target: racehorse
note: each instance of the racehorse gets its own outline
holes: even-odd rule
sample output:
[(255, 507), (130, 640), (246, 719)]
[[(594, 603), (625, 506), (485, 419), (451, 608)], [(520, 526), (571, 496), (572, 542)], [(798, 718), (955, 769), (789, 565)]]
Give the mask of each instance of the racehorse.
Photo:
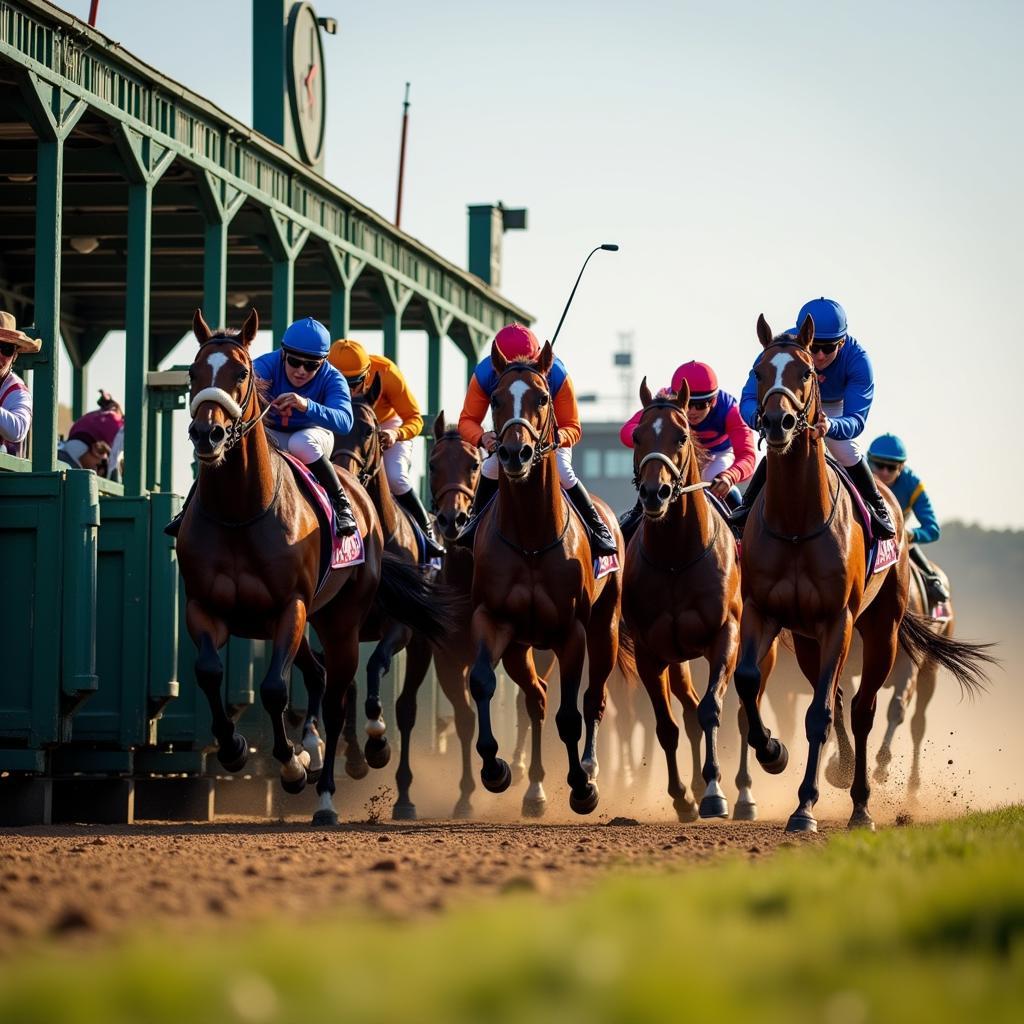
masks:
[(891, 671), (899, 644), (916, 660), (929, 655), (951, 670), (968, 692), (982, 687), (981, 664), (992, 661), (981, 645), (967, 644), (931, 633), (922, 617), (907, 612), (909, 573), (901, 510), (888, 491), (881, 489), (897, 527), (898, 547), (895, 562), (878, 572), (868, 562), (868, 535), (836, 470), (826, 462), (820, 428), (822, 412), (818, 380), (809, 351), (814, 335), (813, 320), (808, 315), (797, 333), (774, 337), (762, 314), (756, 331), (764, 350), (755, 367), (758, 400), (757, 427), (768, 448), (766, 486), (751, 510), (743, 536), (740, 656), (734, 679), (749, 720), (748, 739), (764, 769), (775, 774), (784, 770), (789, 753), (763, 724), (756, 699), (763, 682), (759, 664), (783, 628), (791, 629), (799, 665), (815, 691), (806, 719), (809, 754), (796, 811), (788, 818), (787, 831), (814, 831), (820, 757), (832, 724), (836, 691), (855, 627), (861, 635), (864, 653), (863, 679), (851, 706), (855, 751), (850, 827), (874, 828), (868, 808), (867, 740), (874, 718), (877, 693)]
[[(397, 619), (372, 614), (363, 624), (360, 640), (379, 640), (367, 663), (366, 729), (365, 760), (373, 768), (383, 768), (389, 762), (391, 754), (381, 700), (381, 679), (390, 669), (394, 655), (405, 648), (407, 654), (404, 681), (395, 708), (400, 737), (400, 759), (396, 774), (397, 796), (392, 813), (395, 820), (415, 820), (417, 811), (410, 797), (412, 774), (410, 762), (411, 732), (415, 724), (417, 694), (430, 666), (431, 651), (428, 639)], [(374, 409), (382, 390), (382, 379), (376, 374), (365, 392), (353, 398), (353, 426), (347, 435), (338, 435), (331, 461), (338, 467), (355, 476), (370, 497), (383, 530), (385, 550), (415, 569), (420, 563), (419, 543), (412, 522), (399, 508), (392, 495), (383, 467), (383, 452), (380, 428)], [(347, 769), (359, 778), (363, 773), (358, 765), (355, 735), (356, 702), (354, 682), (346, 710)]]
[[(690, 392), (686, 382), (674, 397), (654, 398), (644, 378), (639, 391), (643, 412), (634, 433), (634, 479), (645, 518), (629, 543), (623, 576), (622, 615), (635, 643), (636, 665), (656, 713), (658, 738), (668, 761), (668, 790), (680, 821), (694, 821), (699, 811), (678, 775), (677, 754), (679, 730), (671, 709), (670, 692), (686, 707), (697, 703), (688, 667), (669, 678), (669, 666), (704, 656), (710, 667), (707, 689), (696, 708), (706, 747), (702, 773), (704, 787), (699, 809), (700, 817), (728, 817), (728, 803), (722, 790), (717, 745), (723, 698), (736, 663), (741, 609), (740, 578), (735, 540), (724, 520), (705, 495), (698, 447), (692, 438), (686, 412)], [(736, 816), (749, 820), (756, 814), (748, 782), (741, 790)], [(773, 646), (763, 656), (771, 659)]]
[[(570, 807), (578, 814), (590, 813), (598, 804), (596, 734), (606, 704), (605, 682), (618, 657), (619, 571), (596, 578), (587, 532), (560, 489), (555, 454), (558, 438), (547, 375), (553, 360), (552, 346), (546, 342), (537, 361), (507, 360), (496, 350), (493, 358), (499, 381), (490, 401), (500, 467), (498, 496), (483, 513), (474, 538), (472, 633), (477, 652), (470, 674), (470, 690), (477, 707), (479, 728), (477, 749), (482, 758), (481, 780), (488, 791), (503, 792), (513, 779), (509, 765), (500, 758), (490, 719), (490, 703), (496, 687), (495, 667), (500, 659), (515, 682), (527, 689), (528, 702), (543, 700), (530, 648), (553, 649), (559, 664), (561, 700), (555, 720), (569, 760)], [(529, 796), (542, 792), (543, 769), (539, 755), (539, 739), (535, 739), (535, 760), (531, 763)], [(581, 719), (578, 697), (585, 656), (589, 656), (589, 678)], [(585, 717), (586, 737), (582, 761), (579, 747)], [(621, 534), (614, 524), (620, 561), (623, 555)], [(615, 524), (609, 508), (598, 502), (607, 521)]]
[(358, 665), (359, 631), (366, 616), (377, 606), (406, 618), (429, 635), (444, 634), (446, 608), (416, 574), (383, 553), (383, 535), (368, 494), (346, 473), (344, 482), (350, 496), (363, 547), (363, 562), (329, 572), (318, 593), (321, 551), (321, 523), (282, 456), (271, 446), (261, 420), (269, 407), (261, 397), (249, 350), (260, 325), (254, 309), (239, 332), (210, 329), (197, 309), (192, 327), (200, 347), (189, 370), (191, 423), (188, 431), (200, 467), (195, 494), (185, 511), (176, 545), (186, 596), (186, 624), (198, 651), (194, 674), (211, 707), (218, 760), (229, 772), (243, 769), (249, 748), (225, 711), (221, 690), (224, 669), (218, 653), (230, 635), (271, 640), (273, 653), (260, 689), (261, 701), (271, 717), (274, 737), (273, 755), (281, 765), (282, 784), (288, 792), (300, 792), (307, 782), (308, 749), (296, 755), (284, 729), (291, 666), (297, 657), (311, 658), (303, 633), (309, 619), (323, 644), (326, 667), (323, 693), (318, 689), (319, 672), (306, 672), (310, 693), (309, 720), (314, 722), (322, 704), (327, 736), (323, 768), (316, 783), (321, 805), (312, 819), (318, 824), (338, 822), (333, 806), (335, 753), (343, 722), (345, 693)]

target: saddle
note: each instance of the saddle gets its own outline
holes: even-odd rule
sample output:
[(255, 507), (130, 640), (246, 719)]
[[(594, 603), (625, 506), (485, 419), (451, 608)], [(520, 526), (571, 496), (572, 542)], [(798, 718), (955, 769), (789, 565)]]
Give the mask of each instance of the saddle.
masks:
[(358, 531), (351, 536), (341, 537), (336, 536), (335, 514), (328, 494), (304, 464), (288, 452), (278, 450), (279, 454), (290, 468), (298, 486), (316, 515), (320, 531), (320, 558), (317, 584), (314, 596), (318, 595), (327, 581), (331, 571), (361, 564), (366, 560), (363, 539)]
[(879, 573), (897, 562), (899, 555), (899, 544), (895, 538), (880, 539), (875, 536), (870, 512), (855, 484), (844, 467), (830, 456), (826, 455), (826, 462), (836, 473), (840, 482), (850, 495), (853, 506), (864, 531), (867, 553), (867, 577)]
[(952, 617), (952, 612), (949, 602), (940, 600), (933, 600), (927, 578), (923, 570), (911, 561), (910, 567), (912, 584), (917, 587), (928, 618), (936, 622), (948, 622)]
[(440, 571), (442, 565), (441, 557), (427, 557), (427, 539), (422, 528), (409, 511), (396, 503), (397, 510), (403, 516), (412, 529), (417, 545), (417, 560), (420, 568), (432, 568)]

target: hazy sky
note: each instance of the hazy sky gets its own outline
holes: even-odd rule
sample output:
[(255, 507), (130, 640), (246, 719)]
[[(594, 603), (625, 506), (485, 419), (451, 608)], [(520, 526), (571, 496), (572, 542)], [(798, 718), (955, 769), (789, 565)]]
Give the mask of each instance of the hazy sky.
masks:
[[(583, 256), (600, 241), (618, 242), (620, 253), (595, 255), (558, 343), (580, 391), (598, 391), (608, 400), (584, 412), (607, 419), (625, 412), (611, 358), (620, 331), (634, 331), (638, 371), (660, 385), (678, 363), (694, 357), (712, 362), (725, 389), (737, 394), (758, 349), (753, 326), (762, 310), (776, 330), (790, 325), (804, 300), (824, 293), (840, 300), (875, 366), (877, 391), (867, 434), (901, 433), (942, 519), (961, 518), (996, 526), (1024, 526), (1020, 459), (998, 446), (1015, 437), (1021, 329), (1017, 321), (1024, 216), (1019, 196), (1024, 75), (1018, 49), (1024, 26), (1024, 4), (1008, 3), (598, 2), (460, 2), (357, 4), (320, 0), (316, 11), (339, 19), (339, 35), (325, 38), (328, 99), (327, 176), (357, 199), (393, 216), (402, 92), (411, 80), (412, 98), (403, 227), (460, 266), (466, 259), (466, 203), (501, 201), (529, 208), (530, 230), (506, 235), (503, 292), (537, 316), (538, 336), (550, 336)], [(101, 0), (99, 27), (128, 49), (246, 122), (251, 122), (250, 2), (178, 0), (173, 5)], [(99, 355), (90, 383), (121, 391), (115, 339)], [(412, 334), (400, 351), (415, 383), (425, 391), (423, 339)], [(462, 362), (447, 351), (445, 405), (454, 414), (461, 402)], [(60, 4), (85, 17), (89, 0)], [(171, 360), (187, 361), (184, 345)]]

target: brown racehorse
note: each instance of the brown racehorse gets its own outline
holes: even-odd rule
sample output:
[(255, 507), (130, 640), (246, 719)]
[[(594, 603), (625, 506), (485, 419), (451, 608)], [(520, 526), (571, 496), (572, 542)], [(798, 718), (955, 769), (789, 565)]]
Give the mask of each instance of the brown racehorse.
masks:
[[(391, 757), (381, 701), (381, 679), (390, 669), (394, 655), (403, 649), (407, 651), (405, 675), (395, 709), (401, 742), (399, 765), (396, 774), (397, 796), (392, 815), (397, 820), (416, 819), (416, 810), (409, 793), (413, 776), (410, 764), (411, 731), (415, 723), (417, 693), (429, 669), (431, 653), (429, 640), (398, 620), (372, 614), (364, 624), (359, 638), (364, 641), (379, 640), (367, 663), (366, 732), (365, 758), (371, 767), (383, 768)], [(337, 467), (356, 476), (372, 500), (383, 530), (385, 550), (411, 567), (418, 567), (420, 560), (416, 533), (407, 515), (400, 510), (393, 497), (384, 470), (379, 424), (374, 409), (382, 388), (381, 376), (376, 375), (364, 393), (353, 398), (353, 426), (348, 435), (338, 435), (332, 460)], [(354, 764), (357, 745), (355, 740), (356, 688), (354, 682), (347, 707), (345, 732), (348, 748), (348, 768), (358, 776), (362, 774)]]
[[(472, 596), (472, 630), (477, 653), (470, 675), (470, 691), (477, 706), (479, 727), (477, 748), (483, 760), (481, 779), (488, 790), (501, 793), (511, 784), (511, 769), (500, 757), (490, 718), (490, 704), (496, 684), (494, 669), (500, 658), (514, 680), (535, 694), (538, 681), (530, 648), (553, 649), (559, 664), (561, 702), (555, 720), (569, 759), (570, 807), (579, 814), (590, 813), (598, 804), (596, 736), (605, 703), (605, 682), (618, 657), (619, 571), (596, 581), (588, 535), (560, 489), (556, 461), (557, 431), (547, 377), (554, 355), (547, 343), (536, 362), (506, 361), (497, 350), (493, 358), (499, 381), (490, 401), (500, 467), (498, 497), (483, 514), (475, 536)], [(582, 762), (579, 748), (583, 725), (577, 701), (585, 659), (589, 656), (589, 683), (583, 700), (587, 734)], [(542, 765), (531, 764), (531, 788), (541, 783)], [(620, 561), (623, 555), (621, 535), (615, 526)], [(607, 519), (615, 522), (606, 506), (600, 503)]]
[[(657, 722), (657, 735), (667, 758), (670, 794), (680, 821), (693, 821), (699, 812), (679, 776), (676, 753), (680, 733), (671, 709), (670, 691), (685, 707), (697, 698), (688, 669), (669, 678), (669, 666), (703, 656), (711, 666), (707, 689), (696, 708), (706, 747), (702, 773), (704, 788), (699, 811), (701, 817), (728, 817), (728, 803), (722, 790), (717, 745), (723, 698), (736, 663), (741, 609), (740, 578), (735, 540), (722, 517), (705, 496), (698, 450), (692, 438), (686, 412), (690, 388), (684, 383), (677, 396), (654, 399), (645, 378), (639, 390), (644, 411), (634, 433), (634, 481), (644, 513), (643, 524), (630, 541), (623, 578), (622, 615), (635, 643), (637, 669), (653, 704)], [(736, 813), (745, 820), (756, 816), (748, 783), (742, 790)], [(771, 647), (764, 657), (770, 660), (775, 650)]]
[(796, 809), (787, 822), (787, 831), (816, 831), (815, 807), (821, 754), (832, 725), (836, 691), (855, 627), (861, 635), (864, 652), (862, 683), (852, 703), (855, 756), (850, 827), (874, 827), (868, 808), (867, 740), (874, 718), (877, 692), (890, 674), (899, 644), (916, 660), (930, 655), (952, 671), (968, 691), (982, 686), (981, 664), (991, 660), (981, 648), (934, 635), (921, 618), (907, 611), (909, 572), (900, 508), (887, 490), (881, 489), (897, 527), (900, 547), (896, 563), (868, 576), (866, 532), (836, 471), (827, 464), (818, 426), (822, 412), (818, 381), (809, 351), (814, 335), (813, 321), (808, 315), (797, 334), (774, 337), (762, 315), (756, 329), (764, 350), (755, 367), (758, 395), (758, 429), (768, 444), (767, 484), (751, 510), (743, 535), (742, 558), (743, 605), (739, 661), (734, 678), (749, 719), (749, 741), (764, 769), (777, 774), (785, 768), (789, 753), (763, 724), (756, 699), (763, 683), (759, 663), (784, 627), (792, 630), (797, 660), (815, 691), (806, 719), (809, 755)]
[(185, 511), (177, 541), (179, 563), (186, 592), (186, 623), (198, 649), (195, 675), (209, 702), (220, 763), (230, 771), (240, 771), (249, 749), (225, 711), (221, 693), (223, 666), (218, 653), (230, 635), (271, 640), (273, 654), (260, 688), (261, 701), (271, 717), (274, 735), (273, 756), (282, 764), (282, 783), (289, 792), (298, 792), (306, 783), (307, 752), (296, 755), (283, 727), (291, 668), (302, 646), (308, 618), (323, 644), (326, 667), (325, 693), (310, 693), (310, 718), (315, 720), (322, 699), (326, 736), (325, 762), (316, 787), (322, 801), (313, 823), (334, 823), (334, 757), (343, 722), (345, 694), (358, 665), (359, 631), (365, 617), (377, 606), (401, 613), (430, 635), (443, 634), (445, 611), (418, 577), (384, 554), (381, 529), (369, 497), (353, 478), (344, 478), (365, 548), (364, 563), (332, 572), (317, 595), (321, 541), (319, 520), (284, 460), (271, 445), (262, 425), (261, 399), (248, 349), (258, 330), (258, 316), (252, 311), (239, 332), (211, 331), (197, 309), (192, 326), (200, 347), (190, 370), (190, 435), (200, 467), (195, 495)]

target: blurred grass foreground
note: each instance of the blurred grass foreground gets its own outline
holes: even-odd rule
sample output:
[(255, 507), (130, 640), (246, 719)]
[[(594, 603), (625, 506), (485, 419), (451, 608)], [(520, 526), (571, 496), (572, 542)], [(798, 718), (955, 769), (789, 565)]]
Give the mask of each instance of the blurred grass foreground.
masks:
[(324, 918), (313, 905), (302, 922), (197, 930), (193, 941), (150, 935), (96, 948), (28, 946), (0, 967), (0, 1020), (7, 1022), (134, 1022), (275, 1024), (310, 1019), (373, 1022), (615, 1022), (716, 1021), (911, 1022), (1024, 1020), (1024, 809), (1018, 807), (938, 824), (839, 836), (823, 847), (796, 846), (768, 859), (727, 861), (656, 875), (618, 875), (562, 901), (524, 890), (427, 920), (396, 922), (361, 916)]

